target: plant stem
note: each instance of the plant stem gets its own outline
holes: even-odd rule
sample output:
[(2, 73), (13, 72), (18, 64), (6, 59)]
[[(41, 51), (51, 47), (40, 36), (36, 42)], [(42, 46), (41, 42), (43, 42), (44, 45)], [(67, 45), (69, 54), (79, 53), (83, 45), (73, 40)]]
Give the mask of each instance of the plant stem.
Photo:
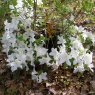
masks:
[(34, 32), (36, 29), (36, 18), (37, 14), (36, 16), (37, 4), (37, 0), (34, 0), (34, 8), (33, 6), (34, 13), (34, 17), (33, 28)]

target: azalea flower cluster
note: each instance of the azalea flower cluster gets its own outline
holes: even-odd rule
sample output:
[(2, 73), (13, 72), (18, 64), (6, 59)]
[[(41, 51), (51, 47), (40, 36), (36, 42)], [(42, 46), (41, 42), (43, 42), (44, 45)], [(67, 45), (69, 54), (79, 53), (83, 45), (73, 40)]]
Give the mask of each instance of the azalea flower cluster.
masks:
[[(7, 56), (6, 62), (7, 60), (8, 64), (6, 64), (10, 67), (12, 72), (13, 72), (19, 69), (26, 69), (26, 71), (30, 70), (29, 65), (30, 65), (33, 67), (31, 71), (32, 79), (37, 81), (38, 82), (42, 82), (42, 80), (47, 80), (47, 72), (42, 70), (44, 69), (42, 68), (41, 72), (37, 71), (35, 68), (37, 64), (41, 65), (45, 64), (49, 67), (51, 67), (54, 69), (52, 70), (57, 70), (59, 66), (61, 66), (64, 64), (66, 64), (67, 68), (71, 67), (72, 65), (74, 70), (73, 71), (74, 73), (79, 72), (83, 72), (86, 70), (92, 70), (93, 66), (92, 61), (92, 52), (90, 49), (92, 45), (93, 47), (94, 42), (94, 38), (91, 32), (89, 32), (86, 30), (81, 26), (80, 27), (71, 25), (73, 26), (70, 28), (73, 29), (73, 35), (68, 35), (70, 36), (66, 38), (63, 34), (57, 35), (57, 46), (56, 48), (52, 47), (50, 52), (48, 52), (48, 48), (47, 48), (44, 46), (46, 43), (44, 39), (41, 39), (39, 45), (37, 42), (38, 39), (43, 38), (44, 38), (44, 35), (42, 34), (39, 35), (39, 38), (35, 37), (38, 35), (35, 31), (33, 31), (31, 27), (32, 20), (31, 16), (34, 14), (30, 14), (31, 12), (28, 12), (27, 14), (28, 9), (26, 8), (22, 8), (22, 2), (21, 5), (18, 5), (16, 6), (22, 9), (18, 11), (20, 15), (16, 16), (13, 13), (11, 16), (11, 22), (10, 22), (7, 20), (6, 19), (4, 23), (5, 27), (5, 32), (3, 35), (2, 40), (3, 48), (3, 52), (5, 52)], [(91, 46), (88, 42), (88, 38), (91, 44)], [(10, 8), (13, 9), (13, 7), (11, 4)], [(32, 11), (32, 7), (31, 10)], [(69, 39), (69, 43), (68, 41)]]

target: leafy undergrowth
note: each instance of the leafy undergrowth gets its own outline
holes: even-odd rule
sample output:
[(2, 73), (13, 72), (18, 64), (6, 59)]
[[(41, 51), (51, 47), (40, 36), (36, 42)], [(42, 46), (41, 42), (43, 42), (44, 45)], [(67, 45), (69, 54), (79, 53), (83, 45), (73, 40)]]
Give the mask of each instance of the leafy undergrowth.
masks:
[(53, 72), (49, 71), (48, 74), (48, 81), (45, 81), (41, 83), (37, 83), (37, 82), (31, 80), (31, 75), (29, 75), (29, 73), (23, 70), (24, 71), (16, 71), (13, 73), (11, 72), (9, 68), (6, 67), (5, 54), (4, 55), (1, 51), (0, 54), (0, 95), (95, 95), (94, 91), (95, 83), (94, 78), (94, 74), (85, 71), (83, 74), (84, 75), (81, 75), (77, 73), (78, 74), (74, 74), (73, 75), (72, 70), (68, 70), (64, 69), (61, 67), (56, 71), (51, 71)]

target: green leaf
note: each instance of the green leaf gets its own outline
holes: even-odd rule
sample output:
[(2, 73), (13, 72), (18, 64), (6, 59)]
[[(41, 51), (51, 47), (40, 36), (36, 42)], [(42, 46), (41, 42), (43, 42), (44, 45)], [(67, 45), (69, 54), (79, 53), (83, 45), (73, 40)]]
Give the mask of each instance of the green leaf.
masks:
[(38, 45), (42, 43), (42, 42), (47, 40), (47, 38), (43, 36), (42, 36), (33, 43), (36, 43)]
[(61, 2), (61, 0), (55, 0), (54, 4), (55, 4), (57, 12), (62, 15), (68, 14), (70, 11), (69, 7)]
[(12, 5), (16, 6), (17, 4), (17, 0), (9, 0), (9, 4)]
[(64, 14), (68, 14), (70, 11), (69, 7), (68, 7), (64, 5), (63, 8), (63, 12)]
[(20, 41), (25, 41), (25, 38), (24, 40), (23, 35), (17, 35), (17, 39)]
[(62, 4), (60, 0), (55, 0), (54, 4), (56, 8), (56, 10), (60, 13), (62, 13)]
[(94, 2), (91, 1), (93, 0), (83, 0), (82, 3), (82, 7), (83, 11), (90, 12), (94, 6)]
[(27, 2), (31, 5), (33, 5), (33, 0), (27, 0)]

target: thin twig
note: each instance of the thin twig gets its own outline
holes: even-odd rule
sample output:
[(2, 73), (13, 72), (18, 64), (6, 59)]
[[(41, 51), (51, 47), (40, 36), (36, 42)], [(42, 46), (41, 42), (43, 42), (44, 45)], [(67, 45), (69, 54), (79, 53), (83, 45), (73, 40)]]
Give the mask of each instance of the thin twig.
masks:
[(33, 28), (34, 32), (36, 29), (36, 19), (37, 13), (36, 15), (37, 5), (37, 0), (34, 0), (34, 8), (33, 6), (34, 13), (34, 17)]

